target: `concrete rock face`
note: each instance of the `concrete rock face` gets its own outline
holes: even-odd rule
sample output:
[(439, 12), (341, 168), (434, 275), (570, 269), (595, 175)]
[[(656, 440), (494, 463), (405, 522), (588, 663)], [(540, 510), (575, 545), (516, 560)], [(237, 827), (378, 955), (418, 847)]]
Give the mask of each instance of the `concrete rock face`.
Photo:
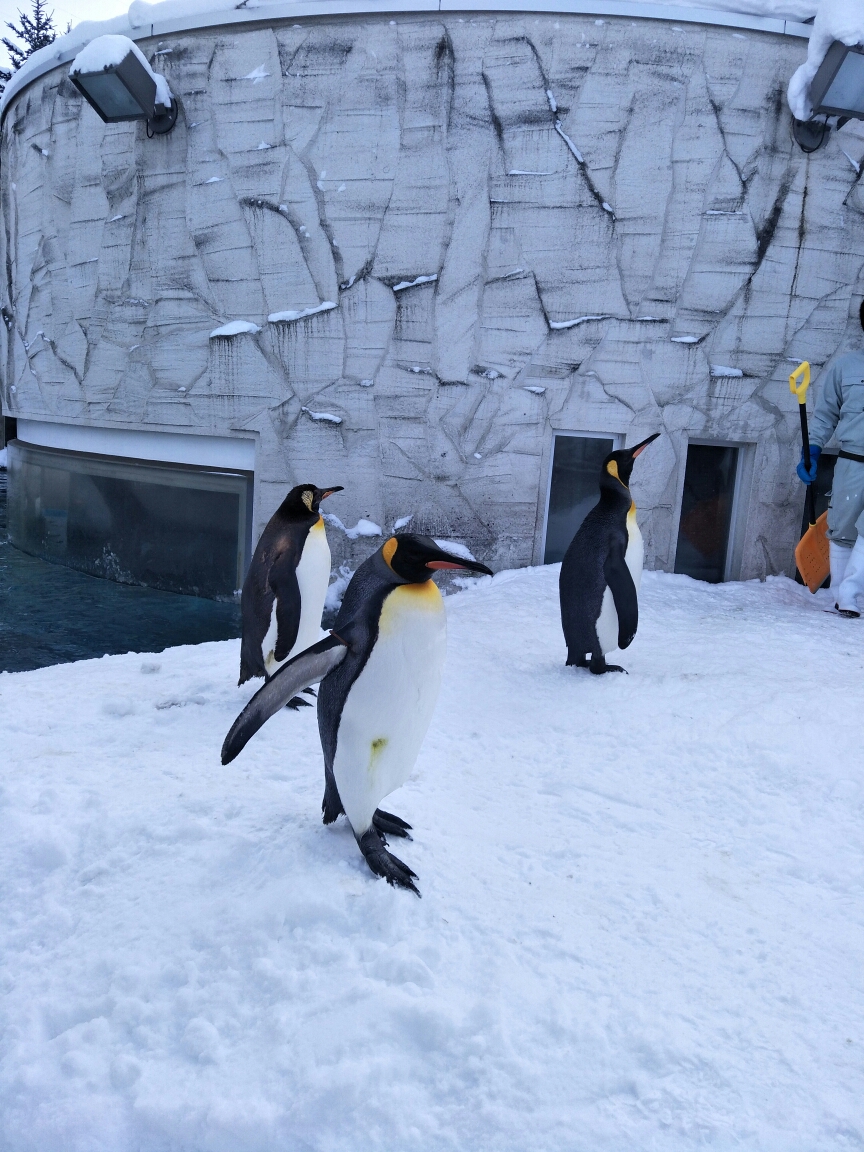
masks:
[[(800, 358), (819, 366), (861, 340), (857, 314), (864, 261), (864, 194), (857, 169), (863, 142), (846, 128), (809, 160), (792, 144), (783, 89), (807, 50), (803, 40), (703, 26), (564, 15), (346, 18), (189, 32), (139, 45), (167, 77), (182, 109), (173, 133), (148, 141), (142, 124), (103, 125), (58, 68), (25, 89), (8, 110), (2, 140), (4, 407), (7, 413), (91, 425), (256, 436), (256, 534), (291, 485), (304, 480), (346, 486), (329, 508), (350, 528), (362, 517), (388, 530), (410, 514), (410, 529), (463, 541), (496, 568), (541, 562), (547, 486), (555, 431), (663, 436), (638, 461), (633, 482), (650, 567), (672, 568), (688, 438), (754, 445), (741, 577), (790, 571), (803, 498), (797, 479), (798, 415), (786, 378)], [(377, 541), (336, 530), (329, 532), (336, 562), (360, 560)], [(261, 329), (210, 338), (211, 331), (237, 319)]]

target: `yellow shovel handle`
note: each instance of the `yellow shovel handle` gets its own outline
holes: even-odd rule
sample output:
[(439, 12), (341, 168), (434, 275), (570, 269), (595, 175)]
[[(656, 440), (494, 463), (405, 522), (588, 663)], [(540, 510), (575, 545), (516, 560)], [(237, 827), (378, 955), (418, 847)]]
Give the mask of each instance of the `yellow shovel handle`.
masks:
[(804, 361), (800, 364), (789, 377), (790, 391), (798, 397), (799, 404), (803, 405), (806, 401), (806, 393), (810, 385), (811, 371), (809, 362)]

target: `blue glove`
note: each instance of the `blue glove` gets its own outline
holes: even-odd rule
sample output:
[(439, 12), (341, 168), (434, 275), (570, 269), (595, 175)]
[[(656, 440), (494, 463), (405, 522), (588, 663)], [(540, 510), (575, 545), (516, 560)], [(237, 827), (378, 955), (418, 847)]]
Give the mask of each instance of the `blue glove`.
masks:
[(815, 481), (817, 473), (817, 464), (822, 451), (821, 447), (812, 443), (809, 446), (811, 466), (808, 473), (804, 460), (804, 451), (802, 447), (801, 459), (796, 470), (798, 476), (803, 483), (808, 485)]

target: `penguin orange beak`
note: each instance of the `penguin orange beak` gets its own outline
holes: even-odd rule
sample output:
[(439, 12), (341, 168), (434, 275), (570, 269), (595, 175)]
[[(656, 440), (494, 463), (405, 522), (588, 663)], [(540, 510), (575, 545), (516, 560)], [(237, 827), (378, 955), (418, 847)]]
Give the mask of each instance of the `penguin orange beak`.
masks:
[(321, 490), (320, 489), (319, 501), (325, 499), (329, 496), (337, 492), (344, 490), (344, 486), (336, 486)]
[(659, 437), (661, 433), (658, 432), (650, 436), (630, 450), (632, 457), (635, 459), (648, 445)]
[(491, 569), (481, 563), (464, 559), (453, 559), (432, 560), (427, 561), (425, 566), (430, 569), (437, 570), (466, 570), (488, 575), (493, 575)]

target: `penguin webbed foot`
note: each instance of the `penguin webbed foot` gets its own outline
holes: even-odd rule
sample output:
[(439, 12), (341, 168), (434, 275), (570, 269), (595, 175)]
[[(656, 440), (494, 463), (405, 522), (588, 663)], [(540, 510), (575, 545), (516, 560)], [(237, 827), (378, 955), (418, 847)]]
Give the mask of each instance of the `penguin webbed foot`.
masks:
[(318, 698), (316, 692), (312, 687), (307, 687), (303, 689), (302, 688), (302, 692), (314, 698)]
[(621, 666), (607, 664), (604, 657), (602, 656), (598, 659), (592, 657), (589, 666), (589, 671), (595, 675), (600, 675), (609, 672), (616, 672), (628, 674), (626, 669)]
[(386, 812), (377, 808), (372, 818), (373, 824), (386, 846), (386, 835), (404, 838), (408, 840), (412, 840), (410, 833), (412, 826), (394, 814)]
[(386, 849), (379, 833), (373, 824), (358, 840), (358, 845), (370, 869), (374, 874), (383, 878), (392, 886), (408, 889), (420, 897), (420, 893), (414, 882), (418, 877), (409, 867)]
[(287, 708), (296, 711), (303, 707), (312, 707), (313, 705), (308, 701), (299, 696), (294, 696), (289, 700), (285, 706)]

